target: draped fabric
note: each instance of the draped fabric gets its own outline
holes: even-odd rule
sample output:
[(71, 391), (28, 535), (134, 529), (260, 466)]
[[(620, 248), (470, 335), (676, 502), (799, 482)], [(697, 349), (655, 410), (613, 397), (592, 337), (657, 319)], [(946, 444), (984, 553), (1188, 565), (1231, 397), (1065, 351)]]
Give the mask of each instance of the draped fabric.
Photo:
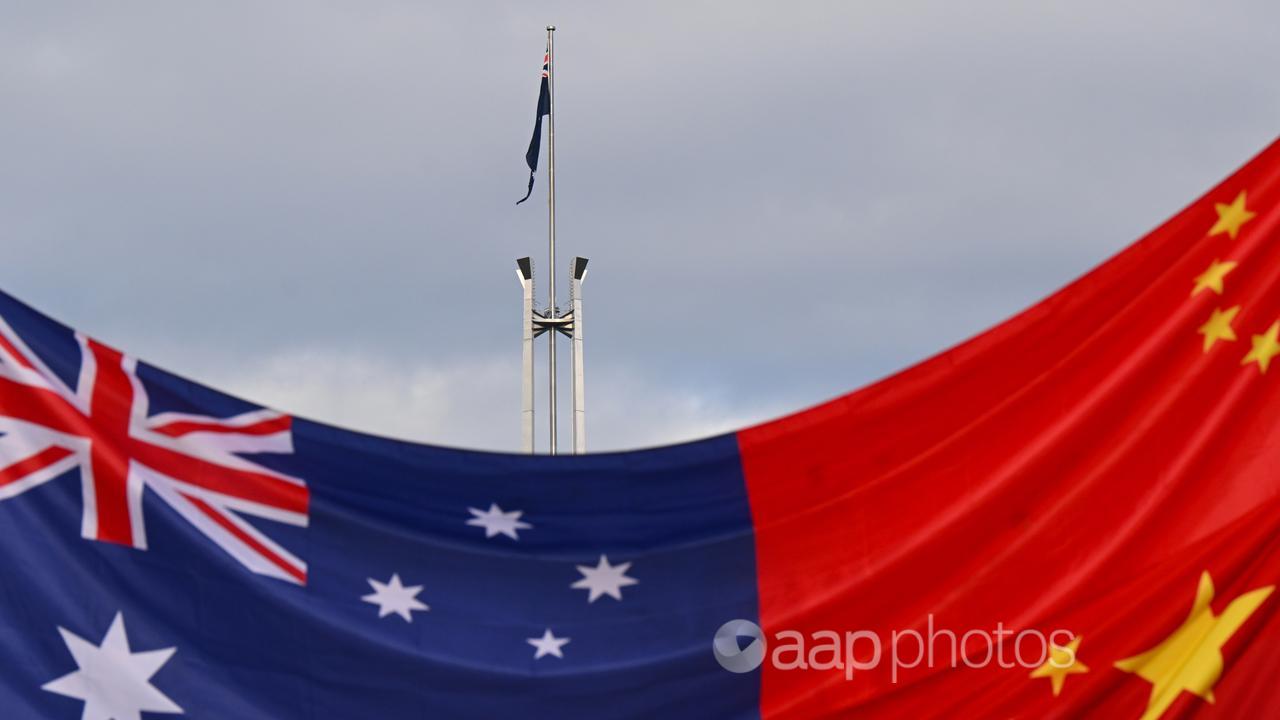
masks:
[[(1015, 636), (1003, 635), (998, 646), (972, 634), (966, 657), (982, 667), (949, 667), (949, 637), (936, 637), (934, 665), (894, 671), (888, 662), (846, 680), (843, 671), (761, 669), (764, 717), (1260, 717), (1280, 714), (1277, 597), (1267, 596), (1232, 630), (1218, 619), (1235, 600), (1235, 616), (1280, 582), (1280, 362), (1270, 363), (1280, 349), (1280, 146), (1279, 142), (1143, 239), (1064, 289), (1007, 322), (949, 351), (844, 398), (739, 434), (755, 529), (761, 624), (767, 634), (789, 628), (808, 636), (824, 628), (899, 633), (903, 662), (914, 660), (918, 644), (908, 631), (972, 630), (1064, 630), (1063, 643), (1078, 637), (1074, 666), (1063, 660), (1059, 695), (1052, 672), (980, 662), (991, 647), (1013, 656)], [(1140, 668), (1128, 660), (1174, 639)], [(1198, 606), (1204, 577), (1211, 580), (1207, 606)], [(1024, 656), (1040, 650), (1028, 638)]]

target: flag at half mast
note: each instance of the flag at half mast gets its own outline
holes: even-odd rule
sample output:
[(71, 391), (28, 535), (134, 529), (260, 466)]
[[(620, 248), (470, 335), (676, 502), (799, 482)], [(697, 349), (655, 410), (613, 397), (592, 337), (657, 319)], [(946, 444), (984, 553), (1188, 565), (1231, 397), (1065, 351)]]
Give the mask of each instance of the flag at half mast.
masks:
[(530, 171), (526, 195), (515, 204), (521, 204), (529, 198), (532, 192), (540, 153), (542, 129), (542, 118), (550, 114), (551, 110), (551, 98), (549, 85), (550, 69), (550, 47), (544, 54), (541, 75), (540, 88), (533, 134), (526, 155), (526, 161)]

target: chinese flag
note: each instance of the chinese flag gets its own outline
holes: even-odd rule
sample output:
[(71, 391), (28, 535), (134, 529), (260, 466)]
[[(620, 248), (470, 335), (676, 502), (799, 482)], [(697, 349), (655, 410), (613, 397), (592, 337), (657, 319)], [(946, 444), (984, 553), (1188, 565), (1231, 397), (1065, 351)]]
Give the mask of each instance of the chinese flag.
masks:
[[(1093, 718), (1280, 717), (1280, 546), (1280, 147), (1279, 141), (1156, 230), (1085, 276), (1002, 325), (884, 381), (809, 411), (745, 431), (739, 439), (755, 525), (761, 624), (772, 653), (761, 670), (761, 704), (764, 718), (1088, 717)], [(855, 648), (861, 669), (833, 666), (823, 631), (875, 633), (884, 656), (873, 665), (871, 642)], [(1032, 632), (1056, 638), (1042, 648)]]

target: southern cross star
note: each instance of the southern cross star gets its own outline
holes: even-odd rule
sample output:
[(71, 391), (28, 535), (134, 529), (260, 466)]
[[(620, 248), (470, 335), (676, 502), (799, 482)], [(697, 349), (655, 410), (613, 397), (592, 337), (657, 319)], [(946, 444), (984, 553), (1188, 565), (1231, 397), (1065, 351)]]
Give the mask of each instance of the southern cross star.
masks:
[(375, 592), (363, 596), (362, 601), (379, 606), (379, 619), (395, 613), (407, 622), (412, 622), (412, 611), (429, 611), (429, 606), (418, 600), (417, 596), (422, 590), (423, 586), (404, 586), (396, 572), (387, 583), (382, 583), (371, 578), (366, 579)]
[(508, 512), (504, 512), (496, 503), (492, 503), (488, 510), (484, 511), (474, 508), (467, 508), (474, 517), (465, 523), (470, 526), (484, 527), (486, 538), (492, 538), (498, 535), (503, 535), (515, 540), (519, 540), (518, 530), (533, 528), (531, 524), (519, 520), (524, 512), (519, 510)]
[(528, 638), (526, 641), (536, 649), (534, 659), (536, 660), (548, 655), (563, 659), (562, 647), (570, 642), (570, 638), (557, 638), (548, 627), (540, 638)]
[(603, 595), (607, 595), (617, 600), (622, 600), (621, 588), (638, 584), (637, 580), (626, 575), (632, 564), (627, 562), (612, 566), (605, 555), (601, 555), (596, 567), (581, 565), (577, 566), (578, 571), (582, 574), (583, 578), (573, 583), (570, 588), (577, 589), (585, 589), (589, 591), (588, 601), (593, 602)]

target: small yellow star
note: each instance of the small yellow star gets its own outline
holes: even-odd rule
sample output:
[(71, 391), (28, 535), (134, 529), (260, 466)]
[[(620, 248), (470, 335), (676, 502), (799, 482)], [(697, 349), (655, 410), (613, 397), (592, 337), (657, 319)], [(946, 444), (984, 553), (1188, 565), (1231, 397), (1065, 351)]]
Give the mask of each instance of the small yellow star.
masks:
[(1078, 660), (1078, 648), (1082, 638), (1076, 635), (1065, 647), (1054, 644), (1050, 644), (1050, 656), (1044, 663), (1031, 672), (1030, 678), (1051, 678), (1052, 692), (1055, 697), (1061, 693), (1067, 675), (1088, 673), (1089, 668)]
[(1204, 336), (1203, 345), (1203, 351), (1207, 353), (1217, 340), (1235, 341), (1237, 337), (1231, 325), (1234, 318), (1240, 310), (1240, 306), (1238, 305), (1224, 311), (1220, 308), (1214, 309), (1208, 321), (1196, 331)]
[(1255, 361), (1259, 364), (1261, 372), (1266, 373), (1271, 360), (1275, 355), (1280, 354), (1280, 321), (1273, 323), (1263, 335), (1252, 335), (1252, 348), (1242, 361), (1243, 366)]
[(1237, 267), (1238, 263), (1234, 261), (1220, 261), (1215, 259), (1208, 268), (1194, 279), (1194, 285), (1191, 295), (1193, 296), (1203, 290), (1208, 289), (1221, 296), (1224, 289), (1223, 282), (1226, 275)]
[(1256, 213), (1248, 210), (1246, 206), (1246, 193), (1242, 190), (1231, 204), (1215, 203), (1215, 209), (1218, 215), (1218, 219), (1210, 231), (1208, 236), (1212, 236), (1226, 232), (1231, 239), (1235, 239), (1242, 225), (1255, 217)]
[(1152, 684), (1147, 708), (1140, 720), (1154, 720), (1161, 717), (1184, 690), (1211, 703), (1215, 701), (1213, 687), (1224, 670), (1223, 646), (1275, 589), (1272, 585), (1249, 591), (1232, 600), (1220, 616), (1215, 614), (1211, 606), (1216, 591), (1208, 571), (1201, 576), (1191, 611), (1185, 621), (1158, 645), (1138, 655), (1116, 662), (1114, 666), (1125, 672), (1134, 673)]

